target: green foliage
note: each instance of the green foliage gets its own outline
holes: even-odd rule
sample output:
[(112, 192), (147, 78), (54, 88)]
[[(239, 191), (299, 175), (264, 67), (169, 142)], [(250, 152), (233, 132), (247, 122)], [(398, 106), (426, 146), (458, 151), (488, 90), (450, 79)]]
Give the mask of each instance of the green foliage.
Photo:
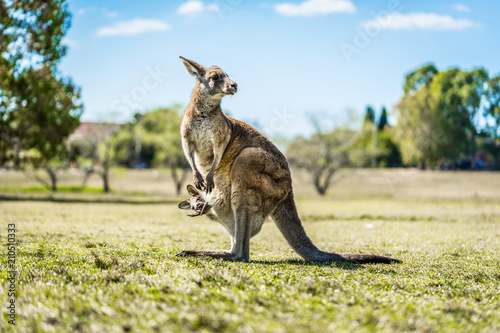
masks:
[(66, 50), (61, 41), (70, 25), (70, 17), (62, 0), (36, 1), (2, 1), (0, 3), (0, 68), (0, 164), (18, 168), (37, 167), (43, 166), (48, 172), (52, 183), (51, 187), (55, 191), (55, 167), (60, 167), (66, 157), (65, 140), (78, 126), (82, 107), (79, 98), (79, 91), (69, 79), (59, 77), (56, 66)]
[(149, 167), (165, 167), (171, 170), (171, 174), (176, 184), (177, 193), (180, 193), (182, 184), (190, 167), (184, 155), (180, 134), (180, 127), (182, 119), (179, 105), (175, 105), (169, 108), (161, 108), (150, 111), (144, 114), (136, 114), (134, 123), (127, 124), (118, 132), (112, 137), (113, 151), (115, 158), (121, 164), (128, 167), (138, 167), (141, 163)]
[(111, 138), (113, 145), (113, 152), (114, 159), (117, 164), (128, 167), (135, 167), (134, 160), (136, 155), (135, 150), (136, 147), (133, 133), (134, 129), (134, 123), (125, 123), (120, 129), (120, 130), (113, 134), (113, 137)]
[(486, 126), (485, 131), (490, 136), (494, 138), (500, 138), (500, 75), (488, 80), (488, 87), (486, 92), (486, 96), (487, 106), (485, 109), (485, 115), (488, 121)]
[(441, 155), (442, 151), (448, 148), (450, 137), (446, 136), (444, 131), (438, 130), (443, 122), (442, 113), (438, 112), (435, 107), (436, 102), (432, 100), (427, 87), (422, 88), (410, 95), (405, 95), (395, 108), (398, 117), (398, 121), (396, 129), (396, 138), (399, 145), (404, 163), (412, 165), (436, 162)]
[(156, 109), (145, 114), (139, 121), (140, 124), (137, 130), (141, 141), (142, 147), (148, 154), (145, 156), (152, 167), (165, 167), (190, 168), (184, 156), (180, 134), (180, 127), (182, 119), (180, 115), (180, 106), (177, 105), (170, 108)]
[(359, 167), (397, 167), (401, 165), (401, 158), (399, 149), (394, 141), (391, 129), (382, 130), (378, 130), (378, 125), (371, 123), (365, 123), (362, 129), (360, 129), (355, 140), (349, 150), (349, 159), (352, 166)]
[(432, 80), (434, 76), (438, 71), (433, 64), (428, 64), (414, 71), (407, 75), (405, 80), (404, 87), (404, 93), (407, 94), (413, 91), (417, 91), (421, 86), (427, 86)]
[(395, 136), (402, 152), (403, 162), (408, 165), (435, 166), (440, 158), (451, 160), (458, 158), (462, 154), (473, 155), (475, 151), (475, 140), (477, 133), (477, 124), (480, 114), (481, 101), (485, 93), (484, 88), (488, 78), (487, 72), (483, 69), (477, 69), (467, 72), (456, 68), (444, 71), (438, 71), (431, 65), (427, 65), (408, 75), (404, 86), (405, 94), (395, 108), (398, 119)]
[(384, 128), (388, 125), (387, 112), (386, 108), (384, 107), (383, 107), (381, 112), (381, 116), (380, 117), (377, 125), (379, 130), (380, 131), (384, 130)]
[(113, 142), (116, 155), (119, 162), (123, 165), (129, 167), (135, 167), (142, 162), (151, 167), (184, 167), (186, 163), (183, 152), (180, 134), (180, 126), (182, 118), (179, 112), (180, 106), (176, 105), (169, 108), (161, 108), (150, 111), (144, 114), (135, 114), (135, 122), (124, 125), (113, 137)]
[(374, 109), (370, 106), (369, 105), (366, 109), (366, 110), (364, 118), (364, 124), (369, 123), (375, 123), (375, 113)]

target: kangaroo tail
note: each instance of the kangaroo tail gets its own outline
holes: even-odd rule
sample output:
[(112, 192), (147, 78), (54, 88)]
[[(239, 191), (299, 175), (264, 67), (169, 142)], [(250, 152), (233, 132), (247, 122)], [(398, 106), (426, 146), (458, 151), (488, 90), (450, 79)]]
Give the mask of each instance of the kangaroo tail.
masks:
[(341, 254), (325, 252), (320, 250), (314, 245), (306, 234), (301, 221), (298, 215), (294, 201), (292, 192), (290, 192), (286, 199), (280, 203), (271, 215), (277, 226), (291, 247), (301, 256), (307, 261), (326, 262), (346, 262), (362, 264), (367, 263), (383, 263), (388, 264), (402, 262), (396, 259), (369, 254)]

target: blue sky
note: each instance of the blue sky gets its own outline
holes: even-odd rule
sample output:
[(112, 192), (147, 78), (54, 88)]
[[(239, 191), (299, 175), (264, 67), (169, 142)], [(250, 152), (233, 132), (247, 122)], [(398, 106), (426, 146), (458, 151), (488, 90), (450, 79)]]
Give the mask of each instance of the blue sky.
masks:
[(239, 93), (223, 100), (222, 107), (235, 118), (249, 122), (270, 136), (308, 135), (313, 129), (311, 117), (317, 118), (325, 128), (347, 123), (362, 114), (367, 105), (373, 105), (378, 112), (383, 104), (390, 109), (402, 97), (402, 85), (406, 73), (432, 61), (440, 70), (456, 66), (465, 69), (484, 67), (493, 75), (500, 74), (500, 19), (500, 1), (490, 1), (370, 0), (319, 0), (245, 1), (241, 0), (167, 1), (115, 1), (69, 0), (69, 9), (72, 14), (72, 25), (64, 41), (69, 49), (60, 66), (62, 73), (72, 78), (75, 84), (81, 87), (85, 109), (82, 121), (128, 121), (133, 113), (176, 103), (187, 105), (196, 80), (187, 74), (179, 60), (180, 55), (206, 66), (219, 65), (239, 84)]

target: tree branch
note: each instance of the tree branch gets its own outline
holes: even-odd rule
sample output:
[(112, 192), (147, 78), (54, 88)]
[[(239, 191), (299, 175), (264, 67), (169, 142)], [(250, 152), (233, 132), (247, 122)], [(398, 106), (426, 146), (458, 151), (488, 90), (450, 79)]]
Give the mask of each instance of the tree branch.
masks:
[(45, 187), (50, 190), (51, 188), (50, 184), (42, 178), (34, 173), (28, 171), (24, 171), (23, 174), (27, 177), (33, 179), (38, 182), (42, 184)]

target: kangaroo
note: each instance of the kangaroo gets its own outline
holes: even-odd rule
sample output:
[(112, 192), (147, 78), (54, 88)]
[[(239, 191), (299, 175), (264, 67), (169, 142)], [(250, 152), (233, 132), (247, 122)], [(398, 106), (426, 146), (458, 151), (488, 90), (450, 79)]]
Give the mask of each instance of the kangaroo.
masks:
[(180, 209), (184, 209), (188, 210), (191, 209), (196, 211), (187, 215), (193, 217), (203, 215), (209, 211), (211, 207), (204, 193), (196, 190), (191, 184), (187, 186), (188, 193), (192, 195), (192, 198), (181, 202), (178, 206)]
[(290, 170), (286, 158), (268, 138), (250, 126), (240, 121), (230, 118), (223, 113), (220, 106), (221, 100), (225, 95), (234, 95), (237, 91), (237, 85), (220, 67), (214, 66), (207, 68), (193, 61), (180, 57), (183, 64), (189, 74), (197, 78), (190, 102), (185, 111), (181, 126), (182, 143), (184, 152), (192, 169), (194, 185), (205, 193), (195, 190), (192, 186), (188, 186), (188, 191), (193, 197), (180, 203), (179, 208), (196, 210), (191, 216), (206, 214), (209, 218), (220, 223), (225, 227), (231, 238), (231, 251), (211, 250), (182, 251), (176, 256), (208, 256), (225, 260), (249, 262), (250, 258), (250, 238), (259, 233), (266, 218), (271, 217), (291, 247), (306, 261), (325, 262), (378, 263), (392, 263), (401, 261), (392, 258), (368, 254), (341, 254), (325, 252), (318, 249), (307, 236), (297, 212), (294, 200)]

